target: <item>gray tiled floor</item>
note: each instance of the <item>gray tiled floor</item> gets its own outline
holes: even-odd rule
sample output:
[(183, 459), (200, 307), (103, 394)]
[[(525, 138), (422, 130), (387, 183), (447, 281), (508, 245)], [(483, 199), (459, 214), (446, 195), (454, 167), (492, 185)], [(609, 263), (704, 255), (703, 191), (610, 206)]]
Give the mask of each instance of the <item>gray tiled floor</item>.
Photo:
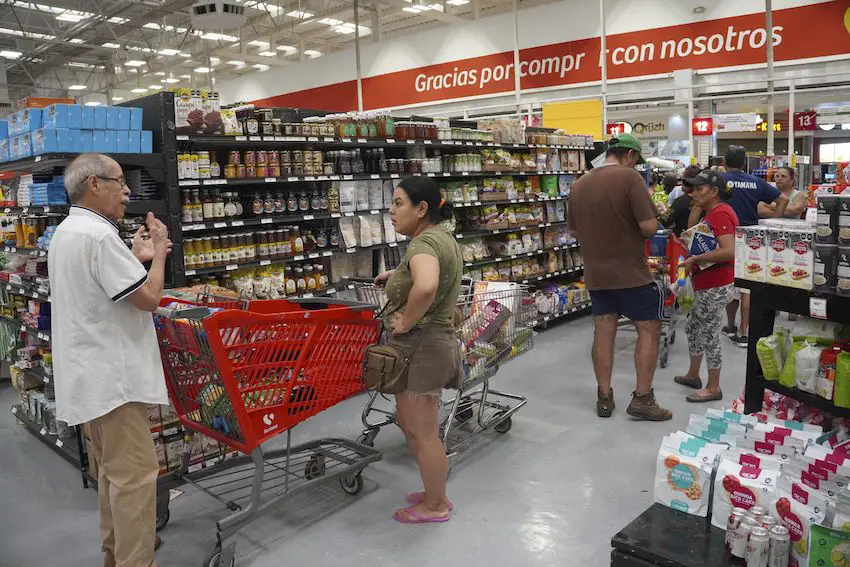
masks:
[[(267, 567), (290, 564), (353, 567), (409, 564), (424, 567), (453, 565), (608, 566), (610, 537), (651, 503), (656, 450), (663, 434), (686, 425), (690, 411), (703, 411), (684, 402), (685, 389), (672, 383), (672, 376), (686, 369), (687, 357), (684, 332), (672, 350), (669, 369), (659, 370), (656, 380), (657, 397), (676, 412), (672, 423), (634, 423), (624, 412), (633, 383), (633, 332), (618, 337), (615, 376), (617, 410), (612, 420), (599, 420), (594, 413), (594, 383), (590, 358), (593, 322), (587, 317), (558, 325), (539, 335), (536, 350), (501, 370), (493, 383), (503, 390), (526, 394), (530, 401), (515, 418), (512, 431), (504, 435), (489, 434), (458, 459), (448, 488), (456, 510), (448, 525), (404, 526), (393, 523), (391, 515), (408, 491), (417, 489), (418, 476), (398, 431), (386, 428), (377, 438), (376, 446), (385, 451), (384, 459), (365, 470), (366, 488), (359, 497), (345, 496), (336, 484), (298, 495), (249, 524), (238, 538), (237, 565)], [(5, 409), (12, 404), (16, 393), (6, 385), (0, 391), (0, 567), (90, 567), (100, 565), (95, 492), (81, 489), (77, 471), (31, 437)], [(224, 515), (224, 509), (203, 495), (189, 490), (172, 502), (170, 525), (161, 533), (166, 542), (158, 554), (159, 567), (199, 566), (213, 543), (214, 520)], [(330, 435), (355, 438), (360, 430), (359, 415), (365, 401), (363, 396), (345, 402), (294, 430), (296, 440)], [(745, 353), (723, 338), (726, 359), (724, 381), (727, 403), (742, 390)]]

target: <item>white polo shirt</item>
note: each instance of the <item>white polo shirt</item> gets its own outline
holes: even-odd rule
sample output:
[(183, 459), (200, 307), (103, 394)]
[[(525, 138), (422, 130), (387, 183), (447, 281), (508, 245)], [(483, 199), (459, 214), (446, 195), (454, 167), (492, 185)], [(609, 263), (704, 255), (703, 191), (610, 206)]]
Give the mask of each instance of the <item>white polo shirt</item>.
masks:
[(88, 422), (130, 402), (168, 404), (168, 397), (152, 315), (133, 306), (126, 298), (146, 282), (147, 272), (121, 239), (116, 224), (93, 210), (72, 205), (69, 215), (57, 228), (49, 247), (48, 264), (51, 287), (51, 328), (57, 417), (71, 425)]

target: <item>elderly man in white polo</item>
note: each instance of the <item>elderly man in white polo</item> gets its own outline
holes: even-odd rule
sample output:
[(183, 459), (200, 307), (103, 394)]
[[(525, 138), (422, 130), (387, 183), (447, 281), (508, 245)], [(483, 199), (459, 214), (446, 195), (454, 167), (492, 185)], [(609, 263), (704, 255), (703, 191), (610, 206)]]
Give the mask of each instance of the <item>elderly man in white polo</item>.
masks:
[[(72, 204), (68, 217), (59, 225), (49, 247), (48, 264), (52, 290), (52, 329), (57, 417), (71, 425), (83, 424), (88, 431), (98, 472), (100, 525), (105, 567), (155, 567), (155, 518), (156, 482), (159, 467), (148, 425), (146, 405), (169, 403), (151, 314), (158, 306), (163, 292), (166, 257), (172, 248), (165, 225), (148, 212), (145, 225), (134, 235), (132, 250), (121, 239), (115, 221), (124, 217), (130, 194), (121, 166), (107, 155), (82, 154), (66, 167), (64, 183)], [(142, 262), (152, 262), (147, 271)]]

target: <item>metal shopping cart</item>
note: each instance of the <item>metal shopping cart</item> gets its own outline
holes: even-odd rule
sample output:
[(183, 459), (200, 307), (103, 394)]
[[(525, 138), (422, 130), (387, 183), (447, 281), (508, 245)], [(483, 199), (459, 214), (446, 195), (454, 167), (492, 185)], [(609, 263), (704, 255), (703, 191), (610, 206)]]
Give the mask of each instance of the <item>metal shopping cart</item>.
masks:
[[(528, 402), (526, 397), (491, 389), (489, 381), (497, 372), (501, 365), (531, 350), (534, 345), (533, 325), (536, 308), (526, 286), (497, 282), (474, 282), (465, 279), (457, 305), (457, 318), (461, 321), (457, 333), (463, 356), (460, 371), (461, 385), (454, 398), (442, 400), (441, 410), (440, 435), (450, 460), (480, 433), (491, 429), (504, 434), (512, 428), (512, 415)], [(362, 420), (365, 430), (358, 440), (361, 444), (372, 446), (381, 427), (397, 423), (394, 408), (380, 401), (387, 399), (372, 391), (362, 414)], [(385, 292), (368, 281), (359, 280), (354, 282), (357, 300), (382, 306), (386, 304)], [(382, 416), (378, 421), (369, 421), (373, 413)]]
[[(664, 295), (661, 333), (659, 341), (659, 367), (667, 368), (670, 346), (675, 343), (676, 335), (676, 327), (678, 323), (676, 297), (672, 289), (672, 284), (678, 280), (679, 263), (686, 255), (686, 251), (680, 240), (670, 230), (660, 230), (647, 241), (647, 262), (654, 281), (660, 286)], [(631, 321), (622, 317), (617, 324), (622, 328), (633, 329)]]
[[(188, 449), (184, 449), (182, 470), (159, 481), (159, 495), (188, 482), (224, 504), (232, 513), (216, 523), (216, 544), (202, 564), (206, 567), (234, 566), (235, 545), (230, 538), (255, 515), (284, 498), (320, 482), (338, 478), (345, 493), (356, 494), (363, 490), (362, 469), (382, 457), (379, 451), (344, 439), (325, 438), (298, 445), (291, 444), (291, 428), (361, 390), (361, 365), (365, 348), (379, 339), (380, 324), (374, 320), (371, 309), (359, 309), (328, 303), (299, 304), (287, 301), (237, 301), (208, 298), (199, 304), (166, 299), (154, 318), (170, 397), (182, 423), (189, 430), (202, 433), (246, 455), (222, 460), (211, 468), (187, 473)], [(264, 452), (260, 444), (285, 431), (286, 448)], [(158, 504), (158, 517), (164, 516)]]

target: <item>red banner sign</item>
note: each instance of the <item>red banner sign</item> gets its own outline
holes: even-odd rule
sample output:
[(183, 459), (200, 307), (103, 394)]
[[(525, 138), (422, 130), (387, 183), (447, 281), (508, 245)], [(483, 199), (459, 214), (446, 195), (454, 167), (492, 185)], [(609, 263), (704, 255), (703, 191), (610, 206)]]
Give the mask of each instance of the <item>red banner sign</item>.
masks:
[(804, 131), (809, 131), (816, 130), (817, 126), (817, 115), (816, 111), (806, 111), (804, 112), (798, 112), (794, 113), (794, 124), (795, 130)]
[[(362, 78), (364, 109), (376, 109), (510, 92), (515, 88), (515, 72), (519, 72), (521, 90), (600, 81), (600, 37), (592, 37), (520, 50), (519, 69), (514, 69), (513, 54), (509, 51)], [(608, 78), (613, 79), (669, 73), (678, 69), (709, 69), (765, 63), (767, 38), (763, 12), (745, 15), (607, 36), (608, 62)], [(850, 53), (850, 35), (844, 24), (844, 17), (850, 3), (846, 0), (835, 0), (774, 11), (774, 52), (776, 62), (839, 55)], [(349, 81), (254, 101), (258, 104), (287, 106), (307, 103), (310, 107), (332, 110), (353, 110), (356, 106), (356, 82)], [(812, 26), (817, 26), (817, 41), (812, 40)]]
[(692, 121), (692, 132), (694, 136), (705, 136), (713, 134), (713, 122), (712, 118), (694, 118)]
[(626, 123), (619, 122), (617, 123), (611, 123), (606, 125), (606, 134), (610, 136), (617, 136), (624, 133), (628, 133), (630, 129), (628, 128)]

